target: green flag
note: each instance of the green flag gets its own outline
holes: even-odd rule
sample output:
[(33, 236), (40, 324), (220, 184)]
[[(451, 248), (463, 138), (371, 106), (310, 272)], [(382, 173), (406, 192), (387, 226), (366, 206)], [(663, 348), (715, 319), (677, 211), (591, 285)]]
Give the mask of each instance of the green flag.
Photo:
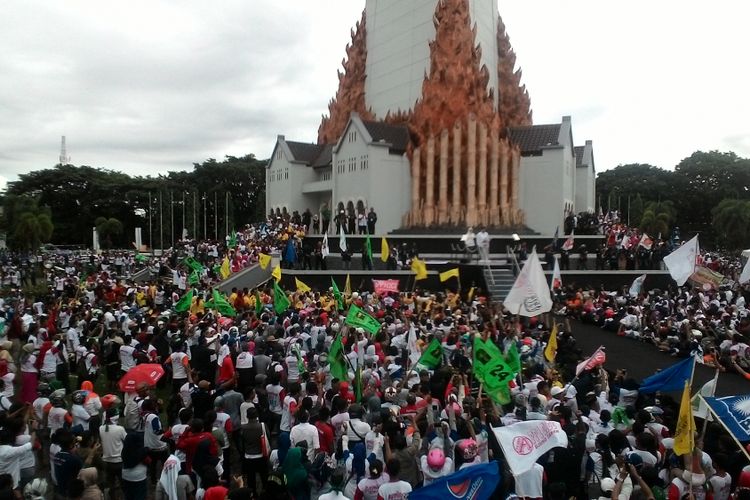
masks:
[(348, 381), (348, 375), (347, 364), (344, 355), (344, 350), (340, 333), (333, 342), (329, 351), (329, 358), (330, 372), (333, 377), (344, 381)]
[(300, 350), (298, 346), (294, 346), (293, 350), (298, 363), (298, 371), (301, 375), (302, 374), (307, 372), (306, 366), (302, 357), (300, 353)]
[(372, 256), (372, 248), (371, 243), (370, 236), (371, 235), (367, 234), (365, 242), (365, 253), (369, 259), (371, 263), (373, 259)]
[(224, 316), (236, 316), (237, 313), (233, 306), (229, 303), (226, 297), (217, 290), (215, 288), (213, 291), (213, 309), (217, 310), (221, 314)]
[(188, 283), (191, 285), (198, 285), (200, 281), (200, 278), (198, 272), (194, 270), (195, 271), (191, 272), (188, 278)]
[(189, 289), (179, 300), (179, 301), (175, 303), (174, 307), (175, 311), (180, 312), (184, 312), (188, 311), (192, 303), (194, 295), (194, 289)]
[(185, 265), (194, 271), (194, 272), (201, 273), (205, 270), (204, 266), (197, 261), (192, 257), (188, 257), (184, 259), (183, 264)]
[(337, 304), (337, 309), (340, 310), (344, 309), (343, 299), (341, 293), (338, 288), (333, 278), (331, 278), (332, 284), (333, 294)]
[(424, 366), (431, 369), (434, 369), (442, 363), (443, 357), (443, 351), (441, 342), (434, 337), (419, 359), (417, 364)]
[(238, 244), (236, 232), (233, 230), (228, 243), (228, 247), (231, 248), (235, 248)]
[(356, 327), (360, 327), (372, 334), (377, 333), (380, 329), (381, 325), (378, 320), (368, 314), (356, 305), (352, 304), (350, 307), (346, 318), (345, 323)]
[(474, 372), (477, 377), (482, 383), (487, 394), (498, 403), (505, 404), (509, 401), (510, 394), (508, 384), (514, 377), (515, 373), (506, 361), (505, 357), (497, 346), (490, 341), (486, 342), (476, 335), (473, 346)]
[(262, 313), (263, 309), (263, 303), (260, 294), (259, 290), (255, 289), (255, 307), (256, 315), (260, 315)]
[(277, 314), (281, 314), (289, 308), (290, 302), (284, 291), (280, 288), (277, 281), (274, 281), (274, 309)]
[(135, 256), (135, 260), (140, 263), (142, 263), (148, 261), (148, 257), (138, 252), (137, 252)]
[(518, 351), (516, 342), (514, 341), (508, 349), (505, 355), (505, 359), (507, 364), (514, 374), (518, 374), (521, 370), (521, 362), (520, 357)]

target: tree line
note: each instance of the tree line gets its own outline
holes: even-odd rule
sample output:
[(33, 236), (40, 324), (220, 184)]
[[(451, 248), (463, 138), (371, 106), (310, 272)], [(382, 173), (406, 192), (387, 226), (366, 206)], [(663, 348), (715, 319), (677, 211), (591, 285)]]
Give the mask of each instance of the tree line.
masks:
[(596, 181), (598, 201), (603, 210), (619, 210), (623, 219), (629, 222), (631, 226), (638, 226), (652, 236), (656, 236), (660, 233), (666, 238), (678, 227), (683, 239), (686, 234), (700, 233), (701, 245), (730, 250), (750, 247), (750, 159), (740, 157), (733, 152), (697, 151), (680, 162), (672, 172), (649, 164), (626, 164), (598, 174)]
[(9, 183), (0, 200), (3, 208), (0, 229), (5, 232), (9, 247), (20, 250), (33, 250), (44, 244), (92, 246), (92, 227), (97, 227), (102, 247), (132, 248), (136, 228), (141, 227), (142, 243), (151, 248), (168, 248), (185, 233), (190, 237), (222, 238), (239, 226), (260, 220), (264, 217), (266, 160), (259, 160), (251, 154), (243, 157), (226, 156), (222, 161), (211, 159), (193, 165), (192, 171), (178, 171), (156, 176), (131, 176), (121, 172), (87, 166), (61, 165), (20, 175), (18, 179)]

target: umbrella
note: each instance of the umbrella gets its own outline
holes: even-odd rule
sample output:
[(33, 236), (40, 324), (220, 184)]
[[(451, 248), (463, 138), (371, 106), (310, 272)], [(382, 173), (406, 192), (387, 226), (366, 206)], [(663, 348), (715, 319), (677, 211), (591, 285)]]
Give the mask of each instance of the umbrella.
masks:
[(122, 392), (136, 392), (137, 387), (142, 384), (150, 386), (154, 386), (164, 374), (164, 368), (158, 364), (140, 364), (130, 369), (119, 381), (119, 387)]

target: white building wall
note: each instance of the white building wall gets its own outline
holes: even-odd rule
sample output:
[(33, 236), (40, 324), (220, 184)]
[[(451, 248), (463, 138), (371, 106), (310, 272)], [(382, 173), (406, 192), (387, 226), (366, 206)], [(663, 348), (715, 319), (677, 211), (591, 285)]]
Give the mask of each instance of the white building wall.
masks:
[[(366, 0), (367, 51), (365, 93), (367, 106), (372, 108), (377, 117), (384, 118), (389, 111), (410, 110), (420, 95), (425, 74), (429, 73), (429, 42), (435, 39), (433, 19), (438, 0)], [(477, 26), (476, 43), (482, 47), (482, 63), (488, 67), (490, 78), (489, 85), (497, 102), (497, 50), (496, 39), (498, 11), (495, 0), (469, 0), (472, 20)]]
[(588, 166), (583, 166), (576, 168), (576, 200), (575, 211), (577, 212), (588, 211), (594, 211), (593, 188), (592, 177), (591, 173), (593, 169)]
[(317, 176), (314, 169), (303, 164), (291, 162), (282, 144), (278, 144), (273, 157), (266, 170), (266, 215), (272, 209), (286, 207), (289, 215), (296, 210), (301, 213), (308, 208), (314, 211), (315, 207), (310, 204), (311, 200), (309, 197), (302, 195), (302, 188), (305, 183), (317, 180)]
[(563, 168), (565, 148), (561, 147), (553, 149), (545, 149), (542, 156), (521, 157), (519, 185), (519, 204), (525, 215), (526, 225), (530, 228), (542, 234), (553, 234), (558, 226), (562, 227), (565, 202), (565, 177)]

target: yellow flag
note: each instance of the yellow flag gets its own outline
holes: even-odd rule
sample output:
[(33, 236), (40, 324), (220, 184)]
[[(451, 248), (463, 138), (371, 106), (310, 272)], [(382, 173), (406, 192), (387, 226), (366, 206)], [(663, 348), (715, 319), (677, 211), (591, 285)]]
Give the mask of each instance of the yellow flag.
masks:
[(282, 273), (280, 266), (281, 265), (277, 265), (271, 274), (277, 281), (280, 281)]
[(427, 270), (425, 262), (415, 257), (413, 257), (411, 265), (411, 269), (415, 274), (415, 280), (422, 280), (427, 278)]
[(381, 259), (384, 263), (388, 261), (390, 255), (390, 251), (389, 246), (385, 237), (382, 237), (381, 242)]
[(221, 275), (223, 279), (225, 279), (231, 274), (231, 270), (230, 263), (228, 257), (225, 256), (222, 263), (220, 270)]
[(557, 323), (554, 323), (547, 345), (544, 351), (544, 355), (545, 359), (549, 362), (554, 362), (556, 356), (557, 348), (557, 338), (558, 330)]
[(475, 293), (475, 288), (477, 287), (471, 287), (468, 293), (468, 302), (471, 302)]
[(267, 269), (269, 265), (271, 262), (271, 256), (266, 254), (260, 253), (259, 256), (259, 262), (260, 266), (263, 270)]
[(311, 291), (311, 288), (307, 285), (297, 278), (295, 276), (295, 280), (297, 291), (302, 293)]
[(441, 272), (439, 276), (441, 282), (444, 282), (448, 280), (453, 277), (460, 279), (459, 274), (459, 268), (455, 268), (444, 272)]
[(692, 407), (690, 399), (690, 388), (689, 381), (685, 381), (676, 430), (674, 437), (674, 451), (676, 455), (683, 455), (692, 453), (694, 446), (695, 424), (692, 412)]
[(345, 282), (344, 295), (350, 297), (352, 293), (351, 285), (350, 276), (348, 273)]

